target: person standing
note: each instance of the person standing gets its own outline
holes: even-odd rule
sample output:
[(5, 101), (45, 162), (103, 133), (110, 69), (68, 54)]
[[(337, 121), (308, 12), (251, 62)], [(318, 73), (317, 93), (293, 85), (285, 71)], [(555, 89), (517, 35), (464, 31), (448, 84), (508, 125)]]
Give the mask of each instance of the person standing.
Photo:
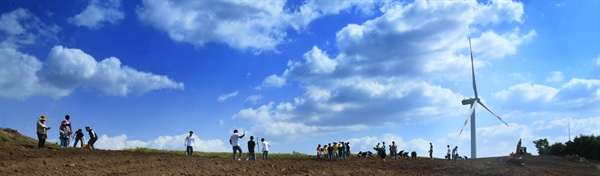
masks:
[(64, 142), (64, 147), (67, 148), (71, 142), (70, 136), (73, 134), (73, 128), (71, 128), (71, 116), (67, 115), (65, 115), (65, 121), (64, 119), (61, 123), (60, 121), (61, 129), (59, 130), (63, 130), (65, 133), (63, 138), (62, 133), (60, 139), (61, 139), (61, 143)]
[(62, 121), (61, 124), (65, 124), (70, 128), (68, 129), (72, 129), (72, 126), (70, 120), (70, 116), (69, 115), (65, 115), (65, 120)]
[(77, 143), (80, 142), (81, 144), (81, 148), (83, 148), (85, 139), (83, 134), (82, 129), (79, 129), (75, 132), (74, 137), (75, 135), (75, 140), (73, 148), (76, 148)]
[(190, 131), (189, 134), (190, 135), (186, 137), (184, 142), (186, 147), (186, 155), (191, 155), (189, 156), (193, 155), (193, 149), (195, 146), (195, 140), (193, 136), (193, 131)]
[(346, 152), (347, 158), (350, 158), (351, 154), (351, 149), (350, 151), (351, 147), (349, 143), (350, 142), (346, 142), (347, 150), (347, 154)]
[(396, 146), (395, 141), (392, 141), (392, 145), (390, 147), (390, 157), (395, 159), (396, 157), (397, 159), (397, 144)]
[(232, 146), (233, 152), (233, 159), (236, 160), (236, 152), (240, 151), (239, 152), (239, 155), (237, 159), (237, 160), (241, 160), (242, 152), (242, 150), (239, 144), (239, 139), (244, 137), (245, 136), (245, 132), (244, 134), (240, 136), (237, 129), (235, 129), (233, 134), (231, 136), (229, 141)]
[(451, 154), (450, 156), (451, 152), (451, 148), (450, 150), (449, 145), (447, 145), (447, 152), (446, 159), (449, 161), (451, 161)]
[(98, 138), (96, 132), (88, 126), (85, 126), (86, 130), (88, 133), (90, 137), (90, 138), (88, 142), (88, 148), (91, 149), (95, 149), (94, 144), (97, 140)]
[(248, 153), (246, 159), (247, 160), (254, 160), (255, 162), (256, 158), (255, 153), (256, 142), (254, 140), (254, 136), (250, 136), (250, 140), (247, 142), (248, 146)]
[(70, 140), (70, 137), (72, 133), (68, 125), (64, 123), (62, 123), (59, 129), (60, 149), (61, 148), (68, 148)]
[(434, 159), (432, 157), (433, 150), (433, 146), (431, 142), (430, 144), (430, 148), (429, 153), (430, 159)]
[(263, 148), (262, 150), (263, 154), (263, 160), (268, 160), (268, 150), (270, 146), (270, 145), (267, 141), (266, 142), (264, 138), (261, 138), (261, 140)]
[(38, 138), (38, 148), (44, 148), (47, 137), (47, 129), (48, 131), (51, 127), (45, 125), (44, 122), (47, 120), (45, 116), (42, 115), (38, 120), (36, 127), (36, 131)]
[(333, 161), (334, 154), (332, 153), (334, 153), (334, 149), (331, 143), (329, 143), (327, 147), (328, 154), (328, 158), (331, 160), (329, 161)]
[(321, 144), (318, 144), (318, 146), (316, 150), (317, 150), (317, 160), (320, 160), (321, 158), (322, 153), (323, 151), (321, 147)]

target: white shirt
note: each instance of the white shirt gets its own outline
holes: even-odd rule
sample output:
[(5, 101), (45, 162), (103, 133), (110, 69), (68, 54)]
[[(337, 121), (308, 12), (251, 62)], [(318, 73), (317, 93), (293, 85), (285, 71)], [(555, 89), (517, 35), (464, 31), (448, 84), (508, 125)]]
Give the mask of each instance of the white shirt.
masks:
[(263, 147), (262, 151), (265, 152), (263, 151), (268, 151), (268, 149), (270, 145), (268, 142), (264, 141), (262, 143)]
[(186, 146), (193, 146), (191, 147), (195, 146), (195, 139), (193, 137), (189, 136), (188, 135), (185, 139)]
[(237, 133), (235, 133), (231, 135), (230, 140), (231, 141), (231, 145), (235, 147), (236, 146), (240, 146), (239, 143), (239, 134)]

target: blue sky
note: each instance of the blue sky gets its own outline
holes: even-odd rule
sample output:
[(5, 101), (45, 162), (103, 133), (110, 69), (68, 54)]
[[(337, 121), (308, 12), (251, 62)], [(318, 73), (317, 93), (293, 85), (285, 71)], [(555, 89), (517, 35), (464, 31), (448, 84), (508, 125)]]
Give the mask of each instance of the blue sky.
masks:
[[(470, 125), (459, 135), (470, 108), (461, 104), (461, 99), (473, 97), (468, 39), (471, 37), (478, 91), (483, 102), (508, 123), (508, 127), (482, 108), (477, 108), (477, 156), (501, 156), (512, 152), (519, 138), (534, 152), (533, 140), (547, 138), (551, 143), (568, 141), (568, 120), (572, 135), (600, 135), (600, 5), (598, 1), (547, 1), (539, 2), (489, 1), (307, 1), (301, 2), (269, 1), (57, 1), (26, 1), (6, 0), (0, 3), (0, 126), (14, 128), (29, 136), (35, 136), (35, 123), (40, 114), (49, 117), (48, 124), (56, 127), (66, 114), (70, 115), (75, 129), (90, 126), (101, 136), (96, 146), (107, 149), (143, 147), (184, 151), (183, 142), (188, 131), (193, 130), (198, 139), (196, 151), (230, 151), (229, 138), (234, 128), (271, 142), (271, 152), (284, 153), (295, 151), (312, 154), (317, 145), (337, 141), (350, 141), (355, 152), (370, 149), (378, 142), (397, 142), (400, 148), (425, 155), (431, 141), (434, 145), (435, 157), (443, 157), (446, 145), (459, 146), (459, 153), (470, 156)], [(55, 127), (50, 132), (50, 141), (58, 141), (58, 133)]]

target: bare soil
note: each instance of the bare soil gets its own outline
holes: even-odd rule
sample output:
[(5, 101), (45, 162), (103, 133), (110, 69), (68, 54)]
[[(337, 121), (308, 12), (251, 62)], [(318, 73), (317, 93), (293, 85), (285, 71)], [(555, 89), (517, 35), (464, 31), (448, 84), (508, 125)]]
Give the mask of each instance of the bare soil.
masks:
[(388, 159), (384, 162), (379, 159), (354, 157), (343, 161), (318, 161), (314, 158), (276, 158), (268, 160), (246, 161), (235, 161), (230, 158), (190, 156), (168, 153), (148, 153), (125, 151), (87, 150), (71, 148), (67, 149), (60, 149), (56, 144), (48, 144), (47, 148), (37, 149), (37, 140), (24, 136), (13, 130), (3, 129), (0, 134), (7, 137), (0, 138), (0, 175), (162, 175), (600, 175), (600, 166), (597, 160), (587, 164), (570, 162), (556, 156), (532, 156), (527, 158), (525, 166), (508, 165), (500, 160), (506, 157), (501, 157), (461, 160), (453, 164), (441, 159), (418, 158), (415, 162), (408, 159)]

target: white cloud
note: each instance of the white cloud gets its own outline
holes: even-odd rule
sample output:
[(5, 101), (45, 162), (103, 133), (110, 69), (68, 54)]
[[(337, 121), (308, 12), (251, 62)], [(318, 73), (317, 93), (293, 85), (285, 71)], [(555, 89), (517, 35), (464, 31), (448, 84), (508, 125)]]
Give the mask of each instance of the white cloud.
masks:
[(300, 32), (313, 20), (328, 14), (336, 14), (343, 10), (355, 7), (364, 13), (370, 12), (372, 1), (343, 1), (337, 2), (315, 1), (309, 1), (298, 8), (298, 12), (285, 9), (286, 1), (219, 1), (215, 0), (207, 1), (155, 1), (145, 0), (136, 11), (140, 20), (145, 23), (160, 30), (166, 31), (172, 40), (190, 43), (201, 46), (210, 42), (224, 43), (232, 48), (243, 50), (249, 49), (259, 53), (263, 51), (275, 51), (277, 45), (286, 42), (286, 38), (290, 29)]
[(3, 41), (0, 41), (0, 48), (12, 48), (17, 49), (20, 45), (43, 44), (51, 40), (56, 40), (57, 37), (55, 35), (62, 29), (55, 25), (49, 25), (44, 23), (36, 16), (27, 10), (19, 8), (11, 12), (3, 13), (0, 17), (0, 37)]
[(217, 98), (218, 102), (223, 102), (230, 98), (235, 97), (237, 96), (239, 91), (234, 91), (234, 92), (227, 94), (222, 94)]
[(97, 29), (108, 23), (114, 24), (121, 20), (125, 18), (125, 14), (121, 8), (121, 0), (108, 0), (104, 1), (96, 0), (91, 0), (86, 8), (80, 13), (73, 17), (67, 19), (69, 23), (73, 24), (77, 26), (81, 26), (93, 29)]
[(141, 95), (150, 91), (167, 88), (174, 89), (183, 89), (183, 83), (177, 83), (165, 76), (142, 72), (126, 66), (122, 66), (118, 58), (111, 57), (98, 62), (91, 56), (78, 49), (71, 49), (60, 46), (55, 46), (48, 55), (47, 63), (42, 63), (34, 57), (9, 48), (2, 48), (0, 60), (2, 64), (0, 67), (0, 73), (8, 78), (16, 78), (14, 79), (3, 79), (0, 83), (1, 88), (0, 98), (21, 99), (30, 96), (47, 96), (57, 98), (67, 96), (78, 87), (93, 88), (109, 95), (125, 96), (131, 94)]
[(98, 89), (106, 94), (113, 95), (124, 96), (130, 94), (140, 95), (153, 90), (163, 89), (167, 88), (174, 89), (183, 89), (183, 83), (177, 83), (165, 76), (142, 72), (126, 66), (122, 66), (119, 59), (114, 57), (106, 58), (98, 63), (93, 57), (78, 49), (72, 49), (59, 46), (55, 46), (50, 52), (44, 68), (37, 72), (38, 77), (43, 81), (62, 89), (71, 91), (80, 86)]
[(551, 76), (545, 79), (549, 82), (560, 82), (562, 81), (564, 77), (562, 72), (558, 71), (554, 71), (556, 72), (552, 72)]
[(245, 100), (245, 102), (246, 106), (251, 105), (255, 105), (259, 100), (263, 98), (261, 95), (250, 95), (252, 96), (248, 96)]
[[(173, 136), (160, 136), (154, 139), (148, 141), (134, 140), (128, 139), (127, 135), (122, 134), (117, 136), (111, 137), (106, 136), (108, 135), (101, 135), (95, 144), (96, 148), (103, 149), (115, 150), (119, 150), (129, 148), (148, 148), (166, 150), (185, 150), (184, 141), (185, 137), (189, 134), (184, 134)], [(224, 142), (218, 139), (206, 140), (199, 139), (197, 135), (193, 135), (196, 141), (195, 147), (194, 151), (209, 152), (222, 152), (229, 151)]]
[[(360, 24), (350, 24), (337, 32), (336, 42), (340, 51), (337, 56), (330, 56), (315, 46), (303, 55), (304, 61), (294, 62), (290, 61), (286, 70), (279, 76), (273, 75), (263, 81), (263, 85), (274, 85), (266, 82), (284, 82), (266, 80), (282, 80), (299, 82), (304, 92), (292, 101), (279, 103), (283, 108), (275, 108), (276, 103), (271, 102), (257, 108), (244, 109), (234, 115), (232, 119), (248, 121), (256, 128), (264, 128), (265, 124), (277, 124), (269, 129), (273, 135), (309, 134), (315, 131), (327, 131), (333, 129), (350, 131), (382, 126), (391, 126), (414, 123), (426, 123), (438, 119), (467, 113), (455, 110), (461, 108), (460, 102), (465, 96), (454, 92), (450, 89), (436, 84), (438, 80), (445, 78), (458, 79), (470, 74), (470, 62), (468, 54), (468, 36), (477, 31), (471, 31), (470, 26), (482, 24), (486, 26), (514, 22), (521, 22), (522, 4), (514, 2), (502, 2), (490, 4), (480, 4), (462, 1), (419, 1), (411, 4), (396, 4), (382, 9), (383, 15)], [(516, 47), (531, 39), (536, 34), (533, 30), (522, 35), (518, 28), (501, 34), (488, 30), (472, 40), (480, 45), (476, 53), (487, 56), (481, 59), (493, 59), (516, 53)], [(482, 49), (486, 47), (498, 47), (502, 49), (493, 52)], [(493, 15), (493, 19), (479, 18), (479, 16)], [(474, 63), (480, 68), (485, 60)], [(376, 118), (382, 120), (374, 121), (363, 119)], [(500, 42), (493, 45), (482, 42)]]
[(502, 100), (515, 102), (515, 101), (519, 102), (526, 101), (534, 101), (539, 103), (550, 102), (553, 97), (560, 91), (554, 88), (542, 85), (537, 85), (539, 84), (532, 85), (528, 83), (523, 83), (517, 85), (511, 86), (508, 90), (504, 90), (493, 94), (496, 98), (498, 98)]
[(311, 51), (308, 52), (303, 55), (304, 59), (306, 60), (306, 64), (309, 65), (310, 71), (313, 73), (330, 73), (334, 71), (337, 64), (334, 60), (330, 59), (325, 53), (315, 46), (314, 46)]
[(574, 78), (564, 84), (559, 88), (555, 88), (543, 85), (524, 83), (512, 86), (507, 90), (503, 90), (492, 95), (503, 101), (503, 105), (512, 109), (528, 112), (543, 111), (561, 112), (565, 110), (576, 110), (584, 112), (597, 109), (597, 104), (600, 100), (600, 90), (597, 88), (600, 87), (600, 80), (594, 79), (578, 79)]
[(474, 53), (481, 53), (477, 57), (478, 59), (485, 58), (502, 58), (510, 54), (516, 54), (517, 46), (529, 41), (538, 34), (533, 30), (528, 33), (524, 35), (518, 35), (519, 30), (518, 29), (507, 34), (499, 35), (492, 31), (488, 31), (483, 33), (480, 38), (475, 38), (472, 40), (473, 50)]
[(599, 66), (600, 66), (600, 53), (596, 59), (596, 65)]
[(286, 78), (284, 77), (278, 76), (274, 74), (265, 78), (261, 84), (261, 85), (258, 86), (254, 88), (259, 89), (260, 89), (272, 87), (282, 87), (286, 82)]

